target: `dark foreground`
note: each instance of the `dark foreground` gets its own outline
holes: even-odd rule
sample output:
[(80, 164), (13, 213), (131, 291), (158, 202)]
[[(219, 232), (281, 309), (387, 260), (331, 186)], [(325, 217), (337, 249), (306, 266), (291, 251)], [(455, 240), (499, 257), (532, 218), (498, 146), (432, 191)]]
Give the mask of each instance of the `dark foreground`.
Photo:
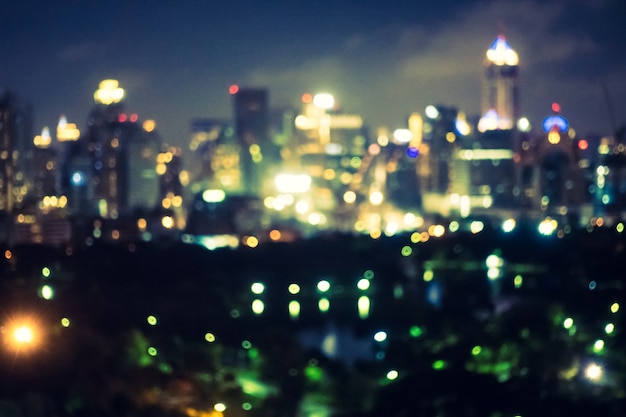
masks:
[[(196, 246), (168, 243), (158, 245), (139, 243), (72, 248), (10, 247), (1, 260), (0, 297), (1, 328), (0, 375), (0, 416), (191, 416), (232, 417), (419, 416), (626, 416), (626, 371), (624, 263), (626, 238), (614, 228), (575, 231), (561, 238), (540, 236), (529, 230), (506, 235), (496, 231), (449, 234), (422, 242), (410, 235), (374, 240), (365, 237), (325, 236), (300, 242), (210, 252)], [(23, 321), (33, 327), (32, 336), (16, 343), (14, 327)], [(327, 280), (328, 291), (317, 284)]]

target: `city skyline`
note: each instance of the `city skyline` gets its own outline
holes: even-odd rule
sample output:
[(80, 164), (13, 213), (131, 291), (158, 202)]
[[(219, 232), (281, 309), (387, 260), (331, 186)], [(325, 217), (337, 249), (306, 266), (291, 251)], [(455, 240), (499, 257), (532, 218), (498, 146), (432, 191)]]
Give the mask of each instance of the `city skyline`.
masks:
[(4, 37), (0, 49), (6, 63), (0, 68), (0, 87), (11, 91), (34, 105), (33, 135), (45, 126), (54, 127), (62, 114), (83, 129), (100, 79), (117, 78), (126, 92), (127, 109), (143, 119), (155, 119), (165, 142), (188, 148), (190, 119), (201, 117), (232, 118), (232, 103), (227, 88), (232, 84), (268, 88), (271, 107), (294, 106), (303, 92), (329, 91), (345, 111), (362, 115), (367, 125), (401, 127), (409, 114), (433, 103), (454, 106), (472, 116), (479, 116), (484, 53), (497, 35), (503, 33), (520, 56), (521, 113), (538, 125), (554, 101), (561, 103), (563, 111), (579, 134), (610, 134), (625, 123), (626, 81), (623, 77), (626, 31), (620, 23), (626, 14), (626, 9), (619, 1), (542, 3), (529, 0), (521, 2), (502, 1), (472, 2), (445, 1), (419, 8), (407, 1), (360, 4), (357, 8), (349, 2), (322, 2), (312, 5), (299, 2), (275, 2), (262, 8), (252, 2), (239, 2), (237, 8), (222, 4), (198, 2), (186, 3), (184, 8), (170, 1), (157, 4), (111, 2), (87, 6), (71, 1), (55, 1), (43, 4), (33, 1), (7, 5), (2, 24)]

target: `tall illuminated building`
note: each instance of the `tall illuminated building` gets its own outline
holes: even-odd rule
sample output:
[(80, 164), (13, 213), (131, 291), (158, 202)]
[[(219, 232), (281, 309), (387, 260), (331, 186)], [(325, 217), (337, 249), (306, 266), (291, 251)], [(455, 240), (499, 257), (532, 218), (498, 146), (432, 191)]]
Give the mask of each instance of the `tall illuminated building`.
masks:
[(266, 89), (258, 88), (241, 88), (231, 85), (230, 92), (233, 97), (235, 119), (235, 132), (240, 148), (240, 166), (243, 186), (242, 192), (249, 195), (260, 195), (264, 173), (264, 168), (268, 161), (263, 159), (273, 155), (275, 151), (269, 139), (269, 112), (268, 93)]
[(518, 87), (519, 69), (518, 65), (519, 61), (518, 55), (511, 47), (504, 36), (500, 35), (495, 39), (486, 53), (484, 64), (485, 68), (482, 102), (482, 116), (478, 125), (479, 131), (483, 132), (489, 130), (504, 130), (513, 129), (519, 117), (519, 94)]
[(160, 140), (154, 131), (154, 122), (148, 121), (142, 124), (136, 114), (125, 114), (123, 105), (124, 91), (115, 80), (103, 80), (94, 94), (94, 105), (88, 117), (86, 131), (82, 135), (62, 122), (57, 130), (59, 142), (64, 142), (62, 188), (70, 198), (70, 208), (75, 215), (86, 216), (97, 216), (107, 219), (113, 219), (130, 214), (136, 209), (149, 210), (157, 204), (159, 195), (159, 179), (155, 172), (157, 155), (160, 150)]
[(26, 178), (30, 177), (29, 163), (28, 150), (32, 148), (32, 137), (30, 129), (31, 112), (29, 106), (23, 105), (13, 93), (5, 93), (0, 99), (0, 212), (11, 213), (22, 202), (27, 187), (23, 186)]

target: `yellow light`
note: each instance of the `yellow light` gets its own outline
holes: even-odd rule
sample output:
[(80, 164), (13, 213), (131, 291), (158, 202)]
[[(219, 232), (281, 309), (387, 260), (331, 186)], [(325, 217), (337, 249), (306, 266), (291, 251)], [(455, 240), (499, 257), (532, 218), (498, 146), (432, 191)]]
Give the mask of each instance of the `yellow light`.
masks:
[(295, 318), (299, 317), (300, 311), (300, 304), (297, 300), (293, 300), (289, 302), (288, 306), (290, 317)]
[(554, 131), (550, 131), (548, 135), (548, 142), (555, 145), (559, 143), (560, 141), (560, 136), (559, 132), (552, 130)]
[(326, 298), (321, 298), (318, 303), (318, 307), (321, 312), (326, 312), (329, 310), (330, 306), (330, 301)]
[(147, 119), (149, 120), (144, 121), (143, 125), (143, 129), (147, 132), (151, 132), (155, 129), (156, 125), (155, 121), (151, 119)]
[(120, 88), (117, 80), (110, 79), (101, 81), (99, 85), (99, 89), (94, 93), (94, 99), (96, 103), (107, 105), (118, 103), (123, 99), (124, 95), (124, 89)]
[(288, 289), (289, 293), (294, 295), (299, 293), (301, 289), (299, 285), (294, 283), (293, 283), (289, 285)]
[(254, 236), (248, 236), (243, 239), (245, 239), (244, 242), (245, 245), (251, 248), (256, 248), (259, 244), (259, 239)]
[(353, 191), (346, 191), (343, 196), (344, 202), (348, 203), (349, 204), (353, 204), (356, 200), (356, 193)]
[(370, 312), (370, 301), (369, 297), (365, 296), (360, 296), (357, 302), (357, 307), (360, 319), (364, 319), (368, 317)]
[(254, 314), (259, 315), (263, 313), (264, 311), (265, 306), (263, 301), (259, 299), (255, 299), (252, 303), (251, 307)]
[(614, 314), (618, 312), (620, 308), (620, 307), (619, 303), (615, 302), (617, 303), (613, 303), (610, 307), (610, 311)]
[(226, 405), (224, 403), (218, 402), (220, 403), (216, 403), (214, 406), (215, 411), (220, 412), (224, 412), (226, 409)]

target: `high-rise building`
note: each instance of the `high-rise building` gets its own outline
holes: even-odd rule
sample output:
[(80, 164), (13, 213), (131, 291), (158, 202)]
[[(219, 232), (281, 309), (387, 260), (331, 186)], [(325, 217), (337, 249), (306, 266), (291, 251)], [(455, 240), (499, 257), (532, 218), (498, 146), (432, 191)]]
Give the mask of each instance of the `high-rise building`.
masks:
[(482, 101), (482, 115), (477, 128), (483, 132), (489, 130), (504, 130), (513, 129), (519, 117), (519, 100), (518, 83), (519, 69), (518, 65), (519, 61), (518, 55), (511, 47), (504, 36), (500, 35), (495, 39), (486, 53), (485, 62), (485, 72)]
[(234, 86), (229, 90), (234, 99), (235, 127), (235, 134), (241, 148), (240, 155), (240, 163), (243, 185), (243, 193), (251, 195), (259, 195), (262, 187), (263, 169), (276, 151), (269, 139), (269, 115), (268, 90), (260, 88), (239, 88)]

